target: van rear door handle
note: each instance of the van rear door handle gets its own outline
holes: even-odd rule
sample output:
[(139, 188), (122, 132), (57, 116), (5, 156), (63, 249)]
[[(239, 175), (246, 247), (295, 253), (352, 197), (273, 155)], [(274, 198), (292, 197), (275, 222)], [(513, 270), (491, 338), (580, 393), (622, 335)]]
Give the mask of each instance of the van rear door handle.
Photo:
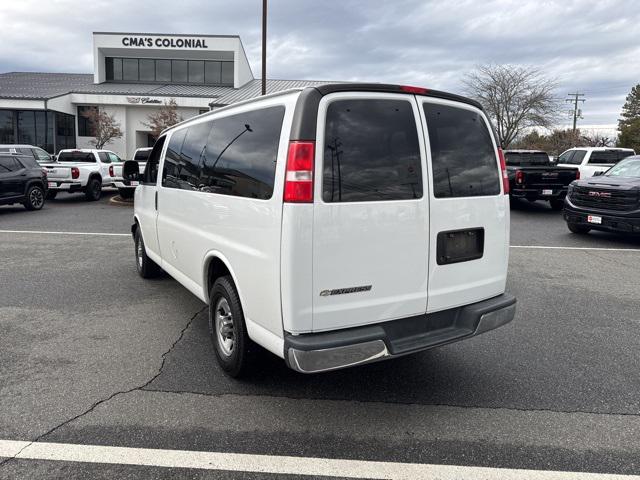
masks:
[(158, 207), (158, 193), (156, 189), (155, 196), (155, 208), (157, 211)]

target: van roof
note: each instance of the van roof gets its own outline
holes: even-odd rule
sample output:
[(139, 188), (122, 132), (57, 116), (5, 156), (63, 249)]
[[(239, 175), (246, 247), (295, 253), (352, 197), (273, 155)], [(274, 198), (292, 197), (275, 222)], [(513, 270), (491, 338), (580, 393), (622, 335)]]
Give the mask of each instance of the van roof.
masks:
[[(345, 82), (343, 83), (328, 83), (321, 85), (296, 88), (281, 91), (262, 96), (252, 98), (204, 113), (198, 117), (214, 114), (223, 111), (239, 106), (254, 103), (263, 99), (286, 95), (298, 92), (304, 92), (305, 97), (319, 96), (320, 97), (333, 93), (342, 92), (364, 92), (397, 93), (413, 94), (450, 100), (468, 104), (473, 106), (483, 111), (483, 109), (480, 103), (470, 98), (455, 94), (426, 88), (394, 84), (369, 83), (351, 82)], [(188, 123), (197, 117), (192, 117), (164, 130), (161, 135), (177, 127)]]

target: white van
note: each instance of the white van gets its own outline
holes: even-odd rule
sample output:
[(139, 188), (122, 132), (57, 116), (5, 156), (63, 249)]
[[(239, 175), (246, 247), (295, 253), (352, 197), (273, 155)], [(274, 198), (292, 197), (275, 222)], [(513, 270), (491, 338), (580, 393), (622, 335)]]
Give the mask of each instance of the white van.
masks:
[(467, 338), (508, 323), (514, 316), (516, 299), (505, 292), (509, 247), (508, 181), (503, 160), (486, 117), (478, 103), (460, 96), (413, 87), (375, 84), (331, 84), (265, 96), (216, 110), (182, 123), (161, 134), (151, 153), (143, 176), (139, 176), (138, 162), (126, 162), (124, 175), (127, 180), (142, 180), (135, 193), (134, 235), (137, 269), (145, 279), (163, 269), (209, 306), (210, 331), (219, 364), (230, 376), (239, 376), (248, 368), (256, 343), (285, 360), (289, 367), (304, 373), (327, 371), (407, 354)]

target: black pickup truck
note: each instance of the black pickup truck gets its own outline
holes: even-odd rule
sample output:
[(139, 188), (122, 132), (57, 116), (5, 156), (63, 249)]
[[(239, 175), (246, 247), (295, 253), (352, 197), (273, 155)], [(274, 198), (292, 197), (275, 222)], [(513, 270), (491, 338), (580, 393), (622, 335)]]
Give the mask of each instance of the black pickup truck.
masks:
[(640, 234), (640, 155), (629, 157), (619, 162), (604, 173), (596, 172), (594, 176), (575, 182), (571, 184), (565, 203), (563, 215), (570, 232), (583, 234), (588, 233), (591, 229), (631, 234)]
[(553, 167), (546, 152), (534, 150), (506, 150), (504, 153), (510, 186), (510, 197), (515, 198), (524, 198), (532, 202), (538, 200), (549, 201), (552, 210), (561, 210), (564, 205), (564, 199), (567, 193), (568, 185), (573, 181), (580, 178), (579, 170), (575, 168)]

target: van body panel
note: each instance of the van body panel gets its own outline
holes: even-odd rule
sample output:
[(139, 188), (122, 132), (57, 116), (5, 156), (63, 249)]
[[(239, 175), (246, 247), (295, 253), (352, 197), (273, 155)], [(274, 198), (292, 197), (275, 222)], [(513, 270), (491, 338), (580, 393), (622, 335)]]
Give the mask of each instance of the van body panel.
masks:
[[(318, 110), (315, 173), (313, 247), (313, 332), (381, 322), (425, 313), (427, 302), (427, 270), (429, 246), (429, 217), (427, 177), (422, 136), (418, 130), (419, 116), (414, 96), (409, 94), (362, 92), (331, 93), (321, 99)], [(323, 174), (325, 151), (335, 139), (325, 138), (325, 119), (330, 105), (348, 100), (407, 102), (416, 132), (422, 187), (420, 198), (367, 201), (344, 201), (326, 202), (323, 198)], [(338, 145), (338, 154), (346, 147)], [(389, 146), (391, 157), (393, 147)]]
[[(504, 195), (500, 178), (500, 162), (497, 153), (497, 146), (486, 116), (477, 108), (471, 105), (442, 99), (418, 97), (420, 105), (429, 104), (455, 108), (479, 114), (489, 135), (496, 167), (497, 182), (501, 185), (497, 194), (463, 197), (437, 198), (432, 188), (430, 195), (430, 244), (435, 247), (438, 234), (442, 232), (480, 228), (484, 229), (484, 246), (482, 257), (474, 260), (442, 265), (438, 265), (437, 248), (431, 248), (429, 254), (429, 299), (427, 312), (434, 312), (480, 301), (502, 294), (505, 290), (508, 261), (509, 229), (509, 195)], [(433, 179), (434, 175), (432, 148), (427, 127), (428, 121), (422, 106), (420, 112), (427, 144), (429, 177)]]

